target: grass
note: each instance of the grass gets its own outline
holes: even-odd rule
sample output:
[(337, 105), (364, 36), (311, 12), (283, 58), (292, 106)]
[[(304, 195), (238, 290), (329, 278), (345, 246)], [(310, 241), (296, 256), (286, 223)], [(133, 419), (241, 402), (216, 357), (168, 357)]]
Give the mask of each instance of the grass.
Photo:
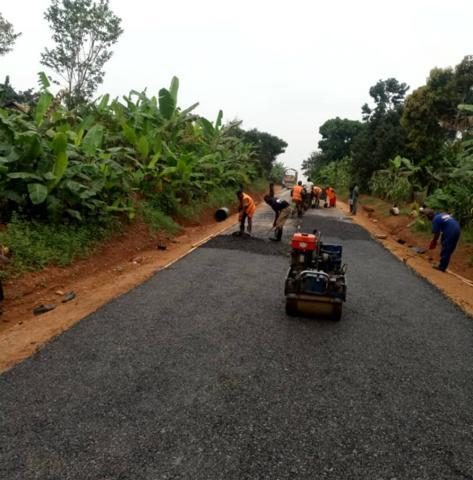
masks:
[(430, 221), (428, 219), (419, 217), (411, 228), (414, 232), (424, 234), (430, 234), (432, 230), (432, 225)]
[[(463, 228), (461, 235), (461, 239), (466, 243), (473, 244), (473, 225), (469, 225), (469, 226)], [(471, 260), (473, 261), (473, 256)]]
[(164, 231), (172, 235), (176, 235), (180, 231), (181, 227), (168, 215), (164, 213), (150, 201), (141, 203), (140, 212), (144, 220), (150, 227), (154, 231)]
[(51, 224), (28, 220), (15, 215), (6, 228), (0, 234), (0, 244), (8, 246), (13, 253), (12, 262), (4, 272), (3, 276), (29, 271), (38, 270), (52, 264), (62, 266), (68, 265), (77, 258), (84, 257), (90, 254), (100, 241), (104, 240), (114, 229), (116, 223), (111, 221), (99, 223), (90, 221), (80, 225), (71, 223)]

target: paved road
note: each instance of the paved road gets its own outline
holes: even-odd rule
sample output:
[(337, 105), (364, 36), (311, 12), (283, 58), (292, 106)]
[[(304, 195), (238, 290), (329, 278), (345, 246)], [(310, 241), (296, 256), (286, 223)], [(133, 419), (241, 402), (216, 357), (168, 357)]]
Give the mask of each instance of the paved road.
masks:
[(286, 247), (262, 240), (272, 219), (269, 211), (258, 214), (260, 240), (247, 241), (221, 236), (80, 323), (30, 359), (0, 377), (0, 478), (7, 480), (53, 479), (57, 480), (256, 479), (384, 479), (473, 479), (473, 323), (435, 290), (371, 240), (365, 232), (329, 209), (306, 215), (304, 229), (320, 228), (327, 238), (342, 242), (349, 267), (349, 297), (341, 322), (287, 318), (284, 313), (283, 282), (288, 262)]

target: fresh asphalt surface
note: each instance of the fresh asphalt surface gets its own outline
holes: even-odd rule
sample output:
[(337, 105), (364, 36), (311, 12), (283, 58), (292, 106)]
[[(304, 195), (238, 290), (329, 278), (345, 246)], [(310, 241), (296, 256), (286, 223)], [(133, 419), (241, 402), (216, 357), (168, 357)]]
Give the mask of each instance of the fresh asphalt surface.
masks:
[(226, 479), (361, 479), (366, 480), (473, 479), (473, 322), (444, 297), (337, 212), (323, 209), (306, 214), (303, 230), (321, 229), (326, 239), (342, 243), (348, 268), (349, 294), (341, 322), (286, 317), (284, 310), (283, 284), (288, 265), (287, 240), (295, 227), (294, 219), (286, 230), (285, 244), (279, 245), (265, 241), (273, 215), (265, 209), (256, 217), (256, 239), (217, 238), (143, 284), (82, 321), (30, 359), (0, 377), (0, 479), (5, 480), (53, 479), (57, 480)]

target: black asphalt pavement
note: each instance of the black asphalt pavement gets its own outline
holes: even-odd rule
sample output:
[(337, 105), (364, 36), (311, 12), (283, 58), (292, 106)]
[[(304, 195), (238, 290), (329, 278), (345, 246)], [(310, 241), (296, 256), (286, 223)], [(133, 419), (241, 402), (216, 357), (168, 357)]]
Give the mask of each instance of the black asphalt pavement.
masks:
[(0, 480), (99, 480), (218, 479), (227, 480), (332, 479), (395, 480), (473, 479), (473, 322), (430, 285), (389, 254), (363, 230), (333, 210), (309, 211), (303, 221), (303, 230), (321, 229), (325, 239), (341, 243), (348, 268), (348, 297), (341, 322), (286, 317), (284, 310), (283, 285), (289, 262), (287, 239), (298, 222), (291, 220), (282, 246), (266, 240), (272, 214), (265, 209), (256, 216), (256, 239), (237, 239), (230, 236), (218, 237), (132, 291), (105, 306), (45, 347), (42, 351), (0, 377)]

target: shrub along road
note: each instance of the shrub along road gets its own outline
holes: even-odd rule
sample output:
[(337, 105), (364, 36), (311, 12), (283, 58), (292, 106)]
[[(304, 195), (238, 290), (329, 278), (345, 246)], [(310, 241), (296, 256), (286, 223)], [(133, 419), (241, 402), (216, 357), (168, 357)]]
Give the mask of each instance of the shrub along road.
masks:
[(283, 284), (288, 265), (287, 248), (263, 240), (272, 214), (263, 208), (256, 217), (258, 239), (244, 240), (220, 236), (76, 325), (34, 356), (0, 377), (0, 477), (11, 480), (48, 479), (391, 479), (473, 479), (473, 323), (441, 294), (395, 259), (358, 226), (347, 222), (335, 210), (311, 212), (304, 218), (304, 230), (320, 228), (327, 239), (343, 242), (349, 270), (349, 296), (341, 322), (288, 318), (284, 312)]

